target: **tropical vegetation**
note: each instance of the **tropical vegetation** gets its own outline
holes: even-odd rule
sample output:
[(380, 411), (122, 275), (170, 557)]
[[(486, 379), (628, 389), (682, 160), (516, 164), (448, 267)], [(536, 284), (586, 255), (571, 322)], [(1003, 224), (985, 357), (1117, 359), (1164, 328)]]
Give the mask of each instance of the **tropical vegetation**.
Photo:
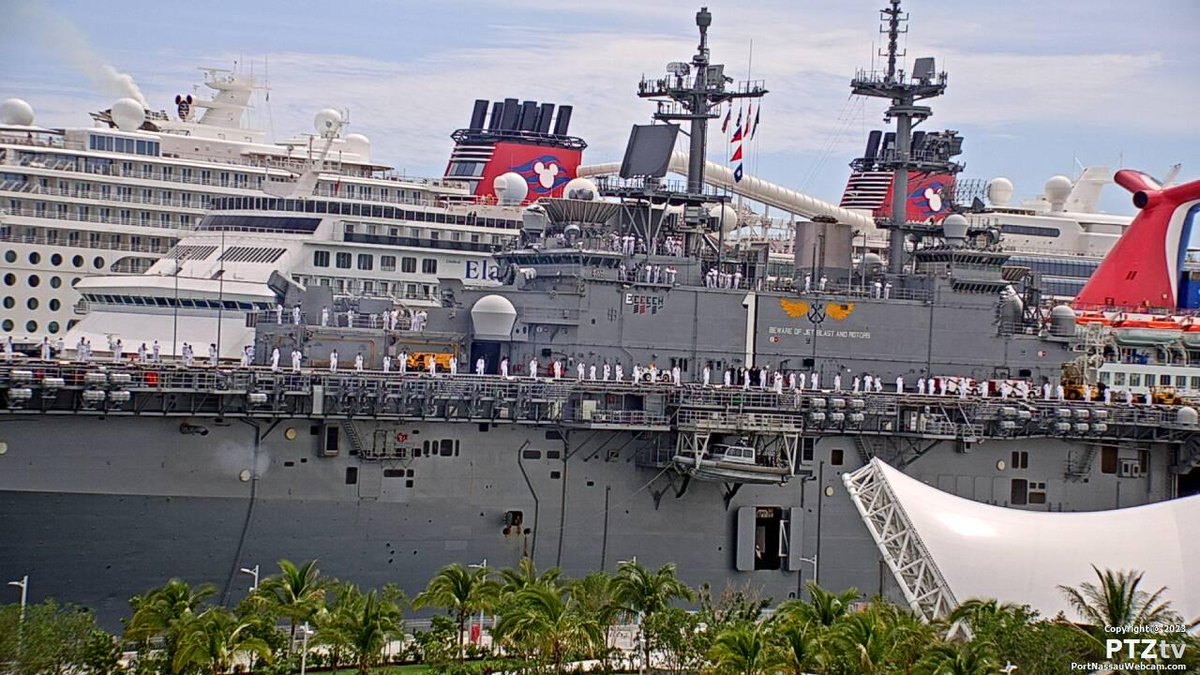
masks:
[[(1074, 615), (1045, 618), (1029, 607), (982, 599), (966, 599), (947, 618), (924, 622), (906, 609), (848, 588), (836, 592), (808, 582), (803, 599), (790, 599), (775, 606), (750, 586), (713, 591), (709, 587), (690, 588), (677, 577), (673, 564), (648, 569), (633, 561), (621, 563), (614, 574), (597, 572), (572, 580), (555, 568), (540, 570), (523, 558), (514, 568), (501, 569), (453, 564), (438, 571), (411, 604), (398, 588), (365, 589), (321, 575), (316, 562), (279, 561), (278, 570), (230, 610), (218, 604), (214, 588), (173, 579), (130, 600), (130, 613), (119, 636), (104, 632), (88, 610), (48, 600), (25, 608), (0, 604), (0, 672), (21, 675), (220, 675), (240, 672), (273, 675), (309, 671), (370, 673), (403, 667), (448, 674), (603, 672), (711, 673), (715, 675), (980, 675), (1004, 672), (1047, 674), (1080, 672), (1072, 664), (1105, 662), (1106, 627), (1142, 628), (1187, 625), (1167, 600), (1168, 588), (1146, 589), (1141, 572), (1095, 569), (1095, 579), (1059, 589)], [(1200, 643), (1193, 622), (1189, 632), (1153, 635), (1183, 650), (1173, 661), (1188, 672), (1200, 672)], [(425, 630), (409, 630), (404, 617), (411, 610), (434, 615)]]

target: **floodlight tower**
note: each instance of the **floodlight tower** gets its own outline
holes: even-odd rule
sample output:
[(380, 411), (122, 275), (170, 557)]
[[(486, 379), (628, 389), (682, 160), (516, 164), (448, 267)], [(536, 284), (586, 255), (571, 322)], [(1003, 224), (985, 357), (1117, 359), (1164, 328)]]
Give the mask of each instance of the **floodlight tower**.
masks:
[(726, 85), (734, 84), (734, 80), (724, 74), (724, 64), (711, 64), (707, 39), (707, 31), (712, 22), (712, 14), (703, 6), (695, 16), (700, 35), (699, 47), (690, 64), (683, 62), (668, 63), (666, 76), (658, 79), (643, 79), (639, 84), (638, 95), (642, 98), (656, 99), (658, 106), (653, 118), (660, 121), (690, 121), (690, 143), (687, 191), (692, 194), (703, 193), (707, 127), (708, 121), (720, 115), (713, 109), (729, 100), (759, 98), (767, 93), (762, 81), (744, 81), (727, 90)]
[(888, 36), (888, 44), (880, 54), (888, 59), (886, 72), (858, 70), (851, 84), (853, 94), (888, 99), (892, 105), (884, 112), (884, 121), (896, 120), (896, 144), (893, 152), (880, 158), (880, 167), (893, 172), (890, 222), (885, 225), (890, 228), (888, 270), (892, 273), (900, 273), (903, 269), (904, 245), (908, 191), (908, 176), (910, 171), (921, 171), (936, 168), (924, 166), (920, 158), (912, 155), (912, 128), (932, 115), (931, 107), (915, 105), (916, 101), (943, 95), (947, 84), (947, 72), (936, 72), (934, 59), (930, 57), (917, 58), (910, 78), (902, 68), (897, 68), (897, 61), (906, 54), (898, 48), (898, 37), (907, 32), (908, 15), (901, 11), (901, 0), (888, 0), (890, 6), (881, 10), (882, 27), (880, 31)]

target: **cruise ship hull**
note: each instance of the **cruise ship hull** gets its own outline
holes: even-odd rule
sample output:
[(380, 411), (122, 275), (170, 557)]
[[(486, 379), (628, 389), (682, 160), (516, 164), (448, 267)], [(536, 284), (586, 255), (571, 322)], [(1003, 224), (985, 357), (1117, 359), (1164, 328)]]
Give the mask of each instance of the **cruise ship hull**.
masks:
[[(572, 429), (514, 424), (358, 422), (359, 435), (403, 433), (436, 450), (403, 459), (370, 459), (349, 454), (345, 440), (338, 456), (327, 456), (325, 427), (303, 418), (283, 420), (7, 415), (0, 419), (0, 522), (5, 523), (0, 569), (30, 574), (32, 599), (50, 596), (94, 608), (109, 628), (128, 612), (128, 598), (174, 577), (216, 585), (224, 602), (235, 603), (251, 583), (238, 569), (258, 565), (270, 571), (278, 559), (319, 559), (322, 573), (373, 588), (391, 582), (413, 595), (439, 567), (453, 562), (511, 566), (527, 554), (541, 567), (558, 566), (569, 576), (614, 569), (621, 559), (652, 566), (674, 561), (683, 580), (692, 585), (748, 585), (777, 601), (792, 597), (813, 572), (805, 558), (818, 557), (821, 584), (897, 597), (894, 584), (842, 485), (841, 474), (863, 464), (852, 437), (821, 437), (789, 483), (728, 490), (724, 483), (685, 479), (673, 469), (651, 466), (647, 433)], [(1080, 452), (1077, 445), (1048, 439), (1035, 442), (996, 440), (965, 454), (954, 441), (938, 442), (908, 468), (909, 473), (958, 495), (1006, 505), (1013, 475), (1049, 475), (1047, 510), (1094, 510), (1157, 501), (1171, 496), (1165, 453), (1149, 455), (1149, 475), (1133, 480), (1092, 473), (1090, 483), (1052, 478)], [(786, 522), (747, 533), (746, 507), (783, 514)], [(1029, 450), (1028, 469), (1015, 472), (996, 468), (1015, 450)], [(743, 571), (747, 545), (756, 547), (759, 570)]]

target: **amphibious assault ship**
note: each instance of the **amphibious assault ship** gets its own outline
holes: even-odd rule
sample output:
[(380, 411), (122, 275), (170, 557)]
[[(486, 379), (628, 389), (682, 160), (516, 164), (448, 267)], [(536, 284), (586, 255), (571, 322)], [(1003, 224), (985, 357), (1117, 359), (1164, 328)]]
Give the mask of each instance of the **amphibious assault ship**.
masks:
[[(275, 312), (251, 313), (259, 366), (239, 369), (92, 363), (4, 364), (0, 369), (0, 518), (4, 531), (0, 570), (29, 574), (32, 599), (47, 596), (91, 606), (110, 624), (127, 610), (127, 598), (171, 577), (216, 584), (227, 602), (244, 592), (239, 569), (317, 557), (325, 573), (368, 586), (396, 583), (415, 593), (440, 566), (455, 562), (508, 566), (525, 556), (573, 575), (614, 568), (623, 559), (653, 566), (672, 561), (687, 584), (749, 584), (777, 601), (798, 595), (806, 579), (906, 599), (931, 615), (947, 608), (913, 595), (914, 575), (880, 552), (841, 476), (879, 460), (951, 493), (988, 504), (1033, 511), (1093, 511), (1169, 500), (1194, 486), (1200, 455), (1194, 409), (1114, 399), (1054, 401), (1040, 395), (1086, 347), (1070, 307), (1042, 309), (1035, 273), (1007, 266), (1003, 249), (977, 245), (963, 222), (952, 217), (937, 226), (906, 223), (902, 204), (891, 222), (888, 269), (870, 259), (852, 262), (849, 227), (829, 219), (799, 229), (794, 281), (768, 281), (765, 250), (724, 246), (727, 195), (705, 190), (704, 131), (720, 102), (765, 94), (762, 83), (732, 83), (708, 55), (709, 12), (696, 16), (701, 43), (691, 60), (639, 85), (639, 95), (660, 101), (656, 124), (635, 128), (620, 177), (573, 181), (524, 212), (519, 244), (496, 254), (502, 285), (483, 288), (441, 279), (439, 306), (385, 328), (280, 322)], [(946, 79), (930, 67), (911, 79), (891, 65), (885, 74), (860, 73), (853, 86), (887, 94), (906, 137), (913, 117), (931, 113), (915, 101), (941, 93)], [(663, 177), (679, 121), (691, 125), (688, 181), (677, 188)], [(327, 296), (289, 287), (284, 303), (314, 317)], [(286, 355), (295, 351), (312, 367), (288, 369)], [(901, 140), (896, 183), (909, 175)], [(281, 371), (267, 365), (275, 348), (285, 354)], [(364, 369), (345, 370), (361, 354)]]

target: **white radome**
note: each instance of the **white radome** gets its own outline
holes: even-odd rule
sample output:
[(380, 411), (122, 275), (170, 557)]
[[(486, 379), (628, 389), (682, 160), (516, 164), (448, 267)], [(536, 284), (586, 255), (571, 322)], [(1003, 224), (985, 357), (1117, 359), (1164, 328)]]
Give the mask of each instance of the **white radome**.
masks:
[(334, 109), (330, 108), (326, 108), (315, 114), (314, 121), (314, 127), (317, 133), (326, 136), (336, 134), (342, 125), (343, 119), (341, 113)]
[(514, 172), (508, 172), (496, 177), (493, 182), (493, 189), (498, 202), (503, 205), (517, 205), (524, 201), (528, 193), (528, 184), (523, 176)]
[(574, 178), (567, 183), (564, 188), (563, 194), (565, 198), (588, 201), (595, 201), (599, 196), (597, 187), (594, 182), (586, 178)]
[(16, 98), (11, 98), (0, 103), (0, 123), (8, 125), (23, 126), (32, 126), (34, 118), (34, 112), (32, 107), (29, 103), (22, 99)]
[(728, 204), (719, 204), (710, 208), (708, 214), (710, 218), (716, 221), (718, 225), (723, 231), (728, 232), (736, 228), (738, 220), (737, 211), (733, 207)]
[(989, 203), (993, 206), (1002, 207), (1008, 205), (1012, 197), (1014, 191), (1014, 187), (1011, 181), (1004, 177), (997, 177), (987, 183), (986, 194)]
[(1062, 175), (1056, 175), (1048, 179), (1045, 184), (1044, 190), (1046, 198), (1053, 204), (1058, 203), (1063, 203), (1070, 194), (1073, 186), (1071, 179)]
[(140, 129), (145, 120), (146, 112), (142, 105), (136, 100), (129, 98), (123, 98), (114, 102), (111, 111), (113, 120), (121, 131), (132, 132)]

